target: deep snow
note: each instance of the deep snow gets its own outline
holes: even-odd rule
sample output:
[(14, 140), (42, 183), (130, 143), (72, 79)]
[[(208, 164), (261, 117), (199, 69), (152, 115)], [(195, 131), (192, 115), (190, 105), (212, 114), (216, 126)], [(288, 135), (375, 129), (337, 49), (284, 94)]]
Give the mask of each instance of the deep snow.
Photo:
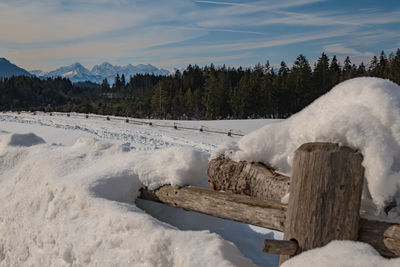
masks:
[[(104, 143), (86, 138), (79, 139), (71, 146), (40, 144), (30, 135), (19, 136), (20, 144), (11, 141), (15, 140), (14, 135), (4, 135), (0, 137), (3, 145), (0, 151), (0, 196), (1, 200), (0, 221), (0, 266), (19, 266), (23, 265), (40, 266), (81, 266), (85, 265), (98, 266), (200, 266), (204, 263), (221, 266), (251, 266), (251, 261), (243, 257), (236, 247), (214, 234), (202, 231), (180, 231), (151, 217), (133, 204), (139, 189), (146, 184), (155, 186), (166, 182), (201, 183), (204, 173), (197, 173), (195, 169), (184, 166), (199, 158), (200, 152), (174, 147), (152, 153), (145, 151), (125, 151), (122, 146)], [(161, 174), (168, 164), (168, 170)], [(187, 160), (182, 163), (182, 155)]]
[[(301, 112), (284, 121), (259, 120), (249, 121), (184, 122), (179, 124), (212, 127), (247, 132), (262, 125), (268, 124), (241, 139), (224, 135), (143, 125), (126, 124), (122, 121), (108, 121), (104, 119), (51, 116), (47, 114), (0, 114), (0, 266), (252, 266), (256, 263), (262, 266), (277, 266), (278, 257), (261, 253), (260, 245), (263, 238), (282, 238), (282, 233), (163, 206), (145, 201), (135, 201), (141, 187), (146, 186), (154, 188), (166, 183), (207, 186), (206, 167), (210, 154), (226, 153), (236, 160), (245, 159), (267, 162), (289, 173), (293, 150), (306, 141), (331, 141), (357, 148), (363, 153), (369, 189), (376, 205), (380, 208), (384, 201), (397, 196), (399, 183), (400, 99), (399, 87), (391, 82), (363, 77), (342, 83)], [(286, 262), (284, 266), (389, 266), (400, 266), (400, 259), (384, 260), (369, 245), (336, 240), (323, 248), (307, 252)], [(398, 219), (398, 210), (389, 215)]]
[[(218, 266), (250, 266), (254, 265), (243, 254), (262, 266), (275, 266), (279, 258), (275, 255), (262, 254), (260, 244), (264, 237), (282, 237), (281, 233), (172, 208), (144, 201), (139, 202), (140, 210), (134, 202), (139, 188), (144, 186), (157, 187), (165, 183), (208, 186), (205, 172), (209, 154), (219, 143), (236, 138), (224, 135), (130, 124), (102, 119), (92, 119), (58, 116), (7, 113), (0, 116), (0, 198), (2, 205), (0, 211), (0, 266), (18, 266), (22, 265), (45, 266), (202, 266), (210, 264)], [(241, 127), (250, 128), (257, 124), (263, 124), (267, 121), (247, 121), (234, 130), (239, 131)], [(185, 122), (186, 126), (204, 126), (212, 128), (214, 122)], [(224, 126), (235, 126), (237, 120), (231, 124), (222, 121), (220, 130), (225, 130)], [(222, 240), (215, 232), (238, 245), (240, 252), (232, 243)], [(168, 124), (174, 124), (168, 121), (159, 121)], [(170, 223), (165, 224), (154, 218)]]

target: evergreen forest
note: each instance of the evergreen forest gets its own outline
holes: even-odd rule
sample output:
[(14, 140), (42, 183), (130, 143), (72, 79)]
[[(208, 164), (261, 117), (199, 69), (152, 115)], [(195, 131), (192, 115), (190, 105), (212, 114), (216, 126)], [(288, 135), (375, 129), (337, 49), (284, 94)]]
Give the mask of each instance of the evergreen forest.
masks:
[(117, 76), (111, 85), (105, 79), (101, 85), (86, 83), (73, 84), (67, 79), (58, 77), (42, 80), (36, 77), (20, 76), (8, 78), (0, 78), (0, 110), (5, 111), (31, 110), (67, 112), (93, 113), (107, 115), (114, 115), (141, 118), (176, 119), (236, 119), (259, 118), (285, 118), (297, 112), (328, 91), (335, 85), (350, 78), (368, 76), (386, 78), (400, 85), (400, 48), (397, 52), (386, 55), (383, 50), (379, 56), (374, 56), (367, 65), (362, 64), (354, 65), (348, 56), (343, 63), (338, 62), (336, 56), (330, 59), (324, 52), (312, 67), (304, 55), (299, 55), (290, 68), (283, 60), (278, 68), (273, 68), (267, 60), (265, 65), (258, 64), (251, 69), (219, 67), (213, 65), (202, 67), (190, 65), (182, 72), (178, 71), (168, 76), (158, 76), (147, 74), (141, 74), (131, 77)]

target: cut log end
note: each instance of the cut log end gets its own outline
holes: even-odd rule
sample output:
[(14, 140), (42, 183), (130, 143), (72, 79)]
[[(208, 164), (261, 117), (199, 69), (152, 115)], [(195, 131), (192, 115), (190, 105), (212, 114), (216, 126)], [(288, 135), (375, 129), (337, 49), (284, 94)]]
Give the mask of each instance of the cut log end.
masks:
[(223, 157), (219, 157), (210, 161), (207, 172), (210, 185), (213, 190), (222, 191), (251, 196), (263, 200), (274, 200), (279, 201), (289, 192), (290, 178), (275, 172), (273, 168), (267, 166), (261, 163), (247, 162), (243, 161), (237, 162), (231, 160)]

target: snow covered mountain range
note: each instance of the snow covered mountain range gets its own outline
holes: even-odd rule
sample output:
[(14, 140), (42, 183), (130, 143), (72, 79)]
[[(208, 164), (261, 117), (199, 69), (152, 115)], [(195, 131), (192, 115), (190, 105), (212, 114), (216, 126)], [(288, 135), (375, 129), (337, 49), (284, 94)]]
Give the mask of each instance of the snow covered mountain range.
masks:
[(34, 70), (29, 72), (13, 64), (5, 58), (0, 58), (0, 77), (7, 77), (23, 75), (29, 76), (33, 75), (40, 78), (57, 77), (64, 77), (69, 79), (73, 82), (81, 82), (88, 81), (96, 83), (101, 83), (106, 78), (110, 84), (112, 84), (117, 74), (121, 75), (124, 74), (128, 82), (130, 77), (139, 74), (169, 75), (170, 73), (168, 70), (162, 69), (149, 64), (140, 64), (135, 66), (130, 64), (123, 66), (112, 65), (112, 64), (105, 62), (99, 65), (96, 65), (90, 70), (86, 68), (78, 62), (68, 66), (64, 66), (52, 71), (46, 72), (39, 70)]
[(105, 62), (99, 65), (95, 65), (91, 70), (89, 70), (77, 62), (69, 66), (65, 66), (49, 72), (45, 72), (38, 70), (31, 71), (31, 75), (32, 74), (39, 77), (62, 77), (69, 78), (73, 82), (92, 81), (90, 82), (100, 83), (106, 78), (111, 85), (114, 81), (115, 77), (118, 73), (120, 75), (124, 74), (127, 79), (131, 76), (138, 74), (144, 74), (167, 75), (170, 73), (168, 70), (158, 68), (152, 65), (148, 64), (147, 65), (141, 64), (135, 66), (130, 64), (125, 66), (121, 66), (113, 65), (107, 62)]

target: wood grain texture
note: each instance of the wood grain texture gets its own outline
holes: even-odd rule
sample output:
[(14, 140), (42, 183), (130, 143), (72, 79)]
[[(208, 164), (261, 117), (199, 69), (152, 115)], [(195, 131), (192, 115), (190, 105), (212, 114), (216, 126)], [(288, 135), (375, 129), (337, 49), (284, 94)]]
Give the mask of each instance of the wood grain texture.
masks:
[(263, 252), (271, 254), (290, 255), (294, 255), (296, 254), (299, 247), (297, 243), (298, 242), (293, 241), (281, 240), (274, 240), (266, 239), (263, 241), (262, 250)]
[(383, 256), (391, 258), (400, 256), (400, 225), (391, 223), (369, 220), (365, 219), (361, 219), (360, 221), (358, 241), (364, 242), (370, 244)]
[(246, 223), (277, 230), (282, 230), (286, 212), (286, 206), (276, 201), (262, 201), (248, 196), (223, 192), (219, 192), (195, 187), (180, 187), (164, 186), (154, 191), (142, 190), (141, 198), (160, 202), (169, 205), (218, 217)]
[[(360, 215), (360, 206), (364, 175), (364, 170), (361, 165), (362, 155), (347, 147), (341, 147), (337, 144), (325, 143), (306, 143), (296, 150), (292, 167), (292, 175), (287, 217), (284, 233), (284, 240), (296, 239), (302, 251), (323, 246), (333, 240), (357, 240)], [(281, 256), (281, 264), (292, 256)]]
[(238, 194), (242, 194), (262, 199), (273, 199), (278, 201), (289, 192), (290, 178), (284, 175), (275, 172), (274, 169), (267, 166), (261, 163), (254, 163), (242, 161), (236, 162), (223, 157), (219, 157), (210, 161), (209, 163), (207, 172), (210, 184), (213, 190), (229, 192)]

